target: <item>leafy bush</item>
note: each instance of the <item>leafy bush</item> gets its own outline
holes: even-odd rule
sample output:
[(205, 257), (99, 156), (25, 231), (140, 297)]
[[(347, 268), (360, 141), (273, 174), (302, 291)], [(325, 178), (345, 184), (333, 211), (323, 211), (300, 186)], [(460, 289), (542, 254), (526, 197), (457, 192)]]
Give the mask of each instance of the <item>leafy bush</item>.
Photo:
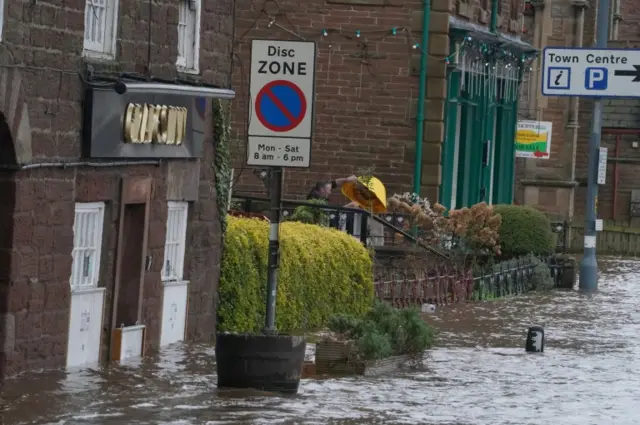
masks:
[(543, 291), (550, 290), (556, 287), (554, 280), (551, 276), (551, 271), (550, 267), (539, 259), (534, 256), (529, 256), (530, 260), (533, 267), (533, 272), (529, 280), (529, 285), (532, 290)]
[(500, 255), (501, 251), (499, 230), (501, 226), (501, 216), (495, 211), (493, 207), (483, 202), (474, 205), (470, 208), (462, 208), (458, 210), (450, 210), (446, 222), (445, 229), (455, 237), (455, 241), (454, 248), (458, 250), (460, 254), (469, 255), (484, 255), (495, 254)]
[(487, 256), (495, 254), (500, 255), (501, 250), (498, 231), (501, 221), (500, 215), (495, 212), (492, 206), (482, 203), (476, 204), (469, 208), (447, 211), (443, 205), (436, 203), (432, 205), (426, 198), (422, 198), (414, 193), (394, 194), (388, 201), (388, 211), (405, 215), (404, 230), (416, 227), (418, 239), (430, 246), (436, 246), (441, 245), (447, 248), (447, 255), (451, 257), (462, 257), (482, 255)]
[(433, 345), (435, 334), (432, 328), (425, 323), (417, 309), (396, 309), (385, 303), (377, 302), (373, 308), (361, 319), (347, 315), (334, 316), (329, 321), (329, 329), (338, 334), (344, 339), (355, 340), (357, 355), (364, 360), (375, 360), (385, 358), (393, 355), (414, 354), (420, 354)]
[[(295, 222), (285, 222), (280, 227), (281, 251), (276, 310), (276, 327), (282, 332), (324, 327), (333, 314), (349, 314), (359, 318), (371, 308), (374, 296), (373, 289), (372, 262), (368, 252), (357, 240), (345, 233), (336, 230)], [(265, 311), (269, 222), (257, 219), (229, 217), (224, 246), (219, 289), (218, 326), (219, 331), (258, 332), (263, 328)]]
[[(303, 223), (320, 225), (325, 227), (329, 225), (329, 218), (326, 212), (319, 208), (315, 208), (310, 206), (303, 205), (297, 207), (291, 215), (285, 218), (285, 221), (295, 221)], [(328, 201), (312, 199), (305, 202), (320, 205), (326, 205)]]
[(499, 232), (502, 255), (507, 258), (520, 256), (529, 254), (542, 255), (550, 254), (555, 251), (556, 239), (556, 235), (552, 232), (550, 222), (545, 214), (531, 207), (526, 206), (506, 205), (499, 205), (494, 207), (495, 212), (499, 214), (502, 218)]

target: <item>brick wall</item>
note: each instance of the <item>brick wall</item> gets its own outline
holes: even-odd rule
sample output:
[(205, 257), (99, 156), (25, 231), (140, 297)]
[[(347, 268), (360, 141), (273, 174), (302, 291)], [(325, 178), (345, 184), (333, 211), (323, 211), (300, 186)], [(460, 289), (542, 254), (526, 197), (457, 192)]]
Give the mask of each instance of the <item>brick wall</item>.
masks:
[[(609, 161), (607, 169), (607, 179), (605, 185), (600, 185), (598, 191), (598, 217), (604, 219), (629, 220), (629, 204), (632, 190), (640, 188), (640, 173), (637, 168), (640, 161), (640, 149), (633, 147), (633, 142), (640, 142), (640, 133), (621, 135), (618, 144), (618, 152), (616, 156), (616, 135), (611, 131), (604, 131), (602, 136), (601, 145), (608, 148), (608, 158), (622, 157), (626, 162), (621, 162), (617, 164), (618, 172), (617, 183), (614, 171), (616, 167), (615, 161)], [(640, 129), (640, 101), (631, 99), (604, 100), (603, 126), (633, 130)], [(634, 0), (620, 0), (620, 14), (621, 20), (618, 25), (617, 40), (608, 42), (610, 47), (619, 48), (640, 48), (640, 35), (637, 24), (640, 14), (640, 5)], [(584, 217), (584, 211), (586, 191), (584, 184), (587, 178), (587, 149), (589, 133), (591, 128), (591, 107), (581, 121), (585, 134), (576, 156), (576, 164), (579, 171), (578, 177), (583, 184), (578, 189), (576, 193), (576, 217)], [(614, 215), (614, 201), (616, 206)]]
[[(547, 161), (517, 160), (517, 183), (519, 187), (516, 200), (536, 206), (548, 212), (563, 216), (570, 215), (568, 199), (574, 195), (573, 215), (578, 222), (584, 216), (589, 138), (591, 131), (593, 100), (583, 98), (579, 100), (578, 138), (574, 153), (571, 147), (571, 130), (569, 126), (570, 99), (540, 96), (538, 88), (539, 109), (531, 112), (531, 116), (550, 121), (554, 124), (551, 159)], [(608, 163), (607, 184), (599, 186), (598, 215), (605, 219), (627, 219), (631, 190), (637, 188), (640, 175), (636, 171), (635, 159), (640, 160), (640, 153), (632, 144), (640, 139), (639, 135), (631, 134), (621, 136), (617, 156), (615, 152), (616, 136), (612, 134), (603, 134), (602, 145), (609, 148), (609, 158), (618, 156), (632, 162), (618, 164), (618, 182), (614, 184), (614, 160)], [(574, 31), (576, 27), (576, 13), (573, 0), (553, 1), (550, 10), (537, 21), (531, 20), (527, 21), (527, 34), (531, 37), (537, 24), (545, 39), (543, 45), (570, 46), (574, 44)], [(603, 126), (627, 129), (640, 129), (640, 101), (623, 99), (625, 100), (604, 100)], [(618, 30), (618, 41), (608, 43), (610, 47), (627, 48), (638, 48), (640, 37), (637, 28), (637, 19), (640, 13), (638, 3), (632, 0), (620, 0), (621, 19)], [(595, 43), (595, 8), (586, 8), (583, 46), (588, 47)], [(525, 179), (557, 181), (559, 184), (524, 188), (520, 184)], [(562, 185), (574, 179), (579, 184), (574, 190)], [(570, 169), (575, 165), (575, 174), (572, 179)], [(613, 209), (614, 198), (616, 205), (615, 218)], [(614, 185), (618, 193), (614, 197)]]
[[(304, 196), (316, 181), (372, 170), (386, 185), (388, 194), (412, 189), (414, 162), (419, 56), (410, 46), (421, 39), (422, 1), (307, 0), (303, 9), (296, 0), (280, 0), (277, 7), (273, 2), (239, 0), (236, 4), (236, 27), (237, 57), (234, 74), (234, 86), (238, 88), (238, 97), (235, 102), (234, 127), (236, 176), (240, 175), (234, 188), (236, 192), (264, 193), (263, 185), (244, 164), (247, 120), (248, 80), (250, 61), (250, 39), (257, 38), (296, 40), (291, 31), (318, 42), (316, 90), (315, 129), (312, 148), (312, 164), (309, 170), (286, 169), (285, 174), (285, 197)], [(441, 177), (440, 156), (443, 137), (444, 103), (446, 88), (444, 57), (449, 53), (449, 15), (457, 13), (472, 21), (488, 23), (487, 6), (476, 0), (434, 0), (431, 13), (427, 95), (422, 187), (424, 195), (436, 199)], [(523, 5), (518, 1), (504, 0), (501, 27), (506, 30), (515, 24), (508, 19), (513, 4)], [(347, 37), (336, 34), (321, 38), (322, 29), (340, 29)], [(393, 28), (411, 28), (411, 34), (400, 31), (396, 37), (386, 33)], [(275, 16), (275, 23), (269, 27), (269, 16)], [(359, 40), (354, 37), (357, 29), (363, 35)], [(260, 13), (264, 4), (267, 10)]]
[[(413, 170), (411, 159), (406, 157), (406, 147), (415, 141), (415, 106), (418, 89), (417, 79), (410, 75), (412, 41), (404, 34), (378, 41), (385, 35), (382, 31), (411, 25), (411, 11), (419, 6), (418, 1), (411, 1), (402, 6), (393, 7), (355, 6), (336, 4), (326, 4), (325, 0), (309, 0), (303, 9), (297, 1), (279, 1), (280, 10), (268, 9), (269, 14), (280, 14), (276, 23), (318, 42), (316, 76), (315, 129), (312, 148), (312, 167), (308, 170), (298, 171), (289, 169), (285, 171), (285, 196), (304, 195), (317, 180), (346, 176), (371, 167), (375, 167), (374, 174), (380, 175), (390, 191), (410, 189)], [(242, 176), (234, 190), (262, 191), (262, 186), (249, 170), (243, 170), (245, 133), (248, 95), (246, 90), (250, 63), (250, 39), (255, 38), (284, 39), (296, 40), (291, 35), (274, 26), (268, 28), (269, 18), (263, 15), (255, 22), (258, 12), (249, 0), (239, 0), (237, 4), (236, 16), (237, 58), (234, 75), (234, 87), (238, 87), (233, 127), (234, 137), (237, 141), (237, 174), (242, 171)], [(362, 58), (363, 50), (357, 41), (336, 35), (321, 39), (321, 33), (324, 28), (342, 28), (347, 35), (355, 39), (355, 30), (361, 30), (365, 42), (369, 41), (369, 58)]]
[[(111, 302), (121, 179), (130, 176), (150, 176), (154, 180), (150, 222), (149, 253), (155, 260), (145, 278), (143, 316), (148, 329), (148, 349), (157, 347), (159, 340), (162, 288), (160, 280), (166, 222), (167, 180), (170, 166), (122, 166), (106, 168), (85, 167), (58, 169), (44, 167), (36, 170), (1, 173), (2, 193), (0, 252), (0, 377), (28, 369), (63, 366), (65, 362), (70, 301), (70, 281), (74, 202), (103, 201), (107, 203), (100, 282), (107, 290), (103, 338), (110, 332)], [(35, 2), (27, 0), (11, 0), (8, 5), (3, 40), (11, 57), (11, 63), (0, 54), (0, 78), (18, 69), (23, 81), (22, 88), (28, 111), (31, 139), (17, 140), (14, 133), (14, 149), (26, 154), (27, 162), (78, 161), (81, 147), (82, 75), (86, 65), (81, 56), (84, 19), (84, 0)], [(202, 167), (191, 161), (175, 161), (171, 166), (199, 170), (199, 199), (190, 210), (184, 276), (191, 281), (187, 334), (189, 338), (212, 339), (215, 333), (215, 293), (220, 262), (220, 232), (215, 200), (214, 177), (212, 170), (213, 142), (210, 136), (206, 140)], [(151, 19), (151, 71), (154, 76), (168, 78), (176, 77), (178, 9), (175, 1), (155, 1), (150, 19), (145, 2), (122, 0), (120, 4), (117, 52), (117, 63), (91, 63), (93, 69), (144, 72), (147, 58), (146, 27)], [(230, 59), (233, 9), (231, 0), (203, 0), (200, 66), (203, 81), (227, 87), (230, 83)], [(3, 144), (7, 142), (8, 126), (0, 125)]]

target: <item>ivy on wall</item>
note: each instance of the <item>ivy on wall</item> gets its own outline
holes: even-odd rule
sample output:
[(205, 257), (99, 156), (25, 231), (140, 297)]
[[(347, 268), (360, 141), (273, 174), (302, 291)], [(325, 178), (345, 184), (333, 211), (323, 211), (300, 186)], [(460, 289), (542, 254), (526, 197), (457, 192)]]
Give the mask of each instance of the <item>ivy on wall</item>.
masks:
[(231, 102), (219, 99), (214, 99), (212, 103), (213, 111), (213, 134), (215, 146), (215, 151), (213, 167), (214, 167), (216, 194), (216, 199), (221, 227), (221, 231), (224, 236), (226, 229), (227, 221), (228, 199), (230, 187), (231, 172), (230, 145), (230, 137), (231, 131), (230, 122)]

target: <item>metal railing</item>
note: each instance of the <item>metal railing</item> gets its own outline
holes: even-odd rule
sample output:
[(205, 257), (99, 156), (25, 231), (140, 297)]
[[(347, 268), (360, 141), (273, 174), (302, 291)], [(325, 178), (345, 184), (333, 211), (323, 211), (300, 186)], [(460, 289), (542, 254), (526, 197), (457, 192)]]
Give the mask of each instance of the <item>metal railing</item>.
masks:
[[(433, 247), (426, 245), (409, 233), (400, 227), (406, 220), (404, 216), (397, 214), (381, 214), (377, 215), (362, 209), (328, 205), (294, 200), (282, 200), (282, 212), (284, 220), (293, 215), (298, 207), (306, 207), (323, 212), (326, 216), (328, 226), (345, 232), (359, 239), (363, 244), (373, 247), (407, 245), (420, 248), (440, 258), (450, 260), (446, 254)], [(248, 215), (255, 216), (259, 214), (265, 214), (268, 210), (268, 199), (259, 197), (234, 195), (232, 200), (240, 203), (241, 212), (235, 215)]]
[(564, 265), (553, 261), (553, 257), (543, 258), (523, 257), (518, 259), (502, 262), (492, 266), (476, 269), (475, 274), (470, 270), (462, 270), (455, 268), (440, 267), (430, 271), (404, 270), (390, 270), (381, 275), (376, 276), (374, 285), (376, 297), (380, 300), (387, 302), (398, 308), (417, 306), (427, 303), (441, 305), (474, 300), (483, 300), (508, 296), (520, 295), (536, 289), (534, 279), (535, 269), (538, 265), (544, 263), (549, 267), (549, 277), (552, 281), (552, 287), (559, 287), (563, 277)]
[(387, 270), (383, 275), (377, 276), (374, 283), (374, 288), (376, 296), (379, 300), (387, 302), (397, 308), (402, 308), (420, 305), (427, 303), (441, 305), (470, 300), (473, 292), (474, 280), (470, 271), (463, 271), (455, 268), (439, 267), (430, 271)]

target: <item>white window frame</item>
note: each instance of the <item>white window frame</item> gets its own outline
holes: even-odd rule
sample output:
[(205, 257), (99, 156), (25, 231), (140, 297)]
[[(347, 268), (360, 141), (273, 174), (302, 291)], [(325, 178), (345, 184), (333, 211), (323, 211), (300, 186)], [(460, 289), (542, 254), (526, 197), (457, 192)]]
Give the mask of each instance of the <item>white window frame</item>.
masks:
[[(119, 0), (85, 0), (85, 18), (83, 53), (84, 57), (92, 57), (102, 59), (115, 59), (118, 22), (119, 4)], [(102, 42), (95, 42), (87, 39), (87, 33), (88, 28), (87, 24), (92, 17), (91, 15), (93, 12), (92, 5), (100, 1), (104, 2), (106, 12), (104, 17), (103, 26), (104, 32)]]
[[(71, 289), (80, 289), (97, 288), (100, 276), (101, 252), (104, 228), (105, 202), (95, 202), (93, 203), (76, 203), (73, 228), (74, 240), (72, 255), (73, 259), (70, 280)], [(87, 222), (80, 220), (82, 214), (94, 214), (94, 218), (93, 227), (89, 228), (83, 229)], [(85, 261), (87, 251), (89, 251), (89, 255), (93, 255), (93, 259), (88, 265)], [(87, 230), (87, 234), (81, 230)]]
[[(161, 273), (162, 281), (183, 281), (184, 273), (184, 262), (186, 246), (186, 236), (189, 208), (189, 202), (168, 201), (168, 206), (164, 252), (164, 259)], [(177, 221), (172, 224), (172, 219)], [(173, 260), (173, 265), (169, 262)]]
[[(178, 33), (178, 53), (176, 63), (179, 72), (198, 74), (199, 72), (201, 24), (201, 8), (202, 0), (178, 0), (178, 13), (179, 17), (176, 29)], [(185, 22), (181, 15), (186, 9), (194, 13), (186, 17), (186, 19), (192, 18), (192, 22)], [(190, 34), (192, 39), (186, 37)], [(190, 45), (193, 50), (188, 50)]]
[(4, 12), (5, 8), (8, 3), (4, 0), (0, 0), (0, 41), (4, 40), (3, 39), (3, 35), (4, 19)]

